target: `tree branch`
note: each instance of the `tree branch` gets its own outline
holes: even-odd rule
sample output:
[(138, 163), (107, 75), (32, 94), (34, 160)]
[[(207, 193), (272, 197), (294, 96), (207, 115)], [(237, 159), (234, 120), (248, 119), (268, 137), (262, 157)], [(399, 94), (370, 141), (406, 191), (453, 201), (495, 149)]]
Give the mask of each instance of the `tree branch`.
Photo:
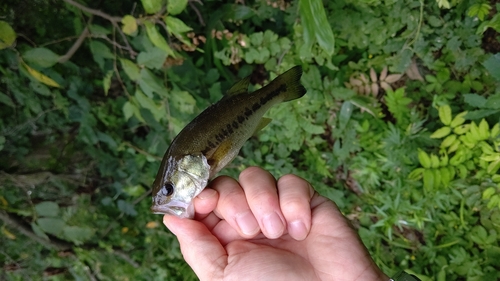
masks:
[(78, 38), (71, 47), (66, 53), (66, 54), (60, 57), (58, 61), (60, 63), (64, 63), (70, 59), (79, 48), (84, 41), (86, 37), (90, 34), (88, 27), (85, 27), (85, 28), (82, 32)]
[(115, 23), (120, 22), (122, 18), (120, 17), (114, 17), (107, 14), (99, 10), (92, 9), (82, 5), (72, 0), (63, 0), (67, 3), (80, 9), (81, 10), (90, 14), (98, 16), (106, 19), (113, 23)]
[(121, 36), (126, 46), (127, 47), (123, 49), (126, 49), (129, 53), (132, 58), (134, 58), (137, 54), (130, 45), (125, 35), (121, 29), (118, 24), (123, 19), (120, 17), (115, 17), (107, 14), (99, 10), (89, 8), (72, 0), (62, 0), (69, 4), (73, 6), (78, 8), (84, 12), (88, 13), (92, 15), (98, 16), (103, 18), (106, 19), (112, 23), (113, 27), (117, 29)]
[(30, 239), (39, 243), (43, 246), (47, 248), (54, 249), (59, 251), (64, 250), (71, 249), (71, 244), (63, 242), (64, 241), (47, 240), (37, 235), (29, 228), (22, 222), (14, 218), (4, 211), (0, 209), (0, 220), (9, 225), (24, 235), (30, 238)]

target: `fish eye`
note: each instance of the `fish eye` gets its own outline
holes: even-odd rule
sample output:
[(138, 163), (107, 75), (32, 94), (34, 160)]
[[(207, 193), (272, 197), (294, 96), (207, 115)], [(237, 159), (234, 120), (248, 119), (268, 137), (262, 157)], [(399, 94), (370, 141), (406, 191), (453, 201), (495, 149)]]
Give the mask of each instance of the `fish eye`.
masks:
[(174, 190), (174, 186), (170, 183), (165, 183), (162, 189), (163, 193), (167, 196), (169, 196), (173, 194)]

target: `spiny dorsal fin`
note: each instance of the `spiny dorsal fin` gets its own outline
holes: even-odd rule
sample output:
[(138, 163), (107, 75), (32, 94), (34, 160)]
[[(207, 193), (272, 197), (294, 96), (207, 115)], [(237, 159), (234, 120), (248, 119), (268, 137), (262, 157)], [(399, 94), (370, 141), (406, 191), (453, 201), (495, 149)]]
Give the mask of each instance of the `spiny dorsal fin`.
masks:
[(226, 97), (235, 96), (240, 94), (244, 94), (248, 92), (248, 88), (250, 81), (251, 76), (247, 76), (234, 84), (226, 93), (224, 96), (226, 99)]

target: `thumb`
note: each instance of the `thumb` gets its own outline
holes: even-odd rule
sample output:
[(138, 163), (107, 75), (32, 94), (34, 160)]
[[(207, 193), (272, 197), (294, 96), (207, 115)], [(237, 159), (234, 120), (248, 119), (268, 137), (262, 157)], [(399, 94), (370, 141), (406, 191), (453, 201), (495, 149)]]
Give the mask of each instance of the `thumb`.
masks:
[(226, 251), (215, 236), (207, 229), (205, 225), (197, 221), (189, 219), (183, 219), (173, 216), (165, 215), (163, 221), (165, 225), (178, 239), (183, 256), (185, 260), (194, 271), (200, 280), (218, 280), (222, 279), (223, 273), (228, 261)]

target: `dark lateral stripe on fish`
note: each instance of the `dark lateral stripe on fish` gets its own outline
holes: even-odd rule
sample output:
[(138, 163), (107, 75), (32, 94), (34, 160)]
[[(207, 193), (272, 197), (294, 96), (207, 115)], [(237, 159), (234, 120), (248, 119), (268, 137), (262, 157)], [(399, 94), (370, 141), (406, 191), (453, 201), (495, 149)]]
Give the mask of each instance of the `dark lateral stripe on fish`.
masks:
[[(232, 124), (227, 124), (225, 128), (221, 129), (221, 132), (215, 135), (215, 144), (210, 141), (207, 142), (207, 147), (201, 153), (206, 153), (211, 149), (215, 148), (226, 139), (229, 135), (233, 133), (232, 127), (236, 129), (241, 125), (254, 113), (267, 103), (274, 98), (278, 96), (282, 93), (287, 92), (288, 88), (286, 84), (282, 84), (275, 89), (271, 91), (266, 95), (260, 98), (261, 99), (250, 107), (246, 107), (244, 113), (236, 117)], [(298, 76), (302, 74), (301, 70)], [(302, 87), (304, 86), (298, 84)], [(303, 91), (305, 94), (305, 89)]]

